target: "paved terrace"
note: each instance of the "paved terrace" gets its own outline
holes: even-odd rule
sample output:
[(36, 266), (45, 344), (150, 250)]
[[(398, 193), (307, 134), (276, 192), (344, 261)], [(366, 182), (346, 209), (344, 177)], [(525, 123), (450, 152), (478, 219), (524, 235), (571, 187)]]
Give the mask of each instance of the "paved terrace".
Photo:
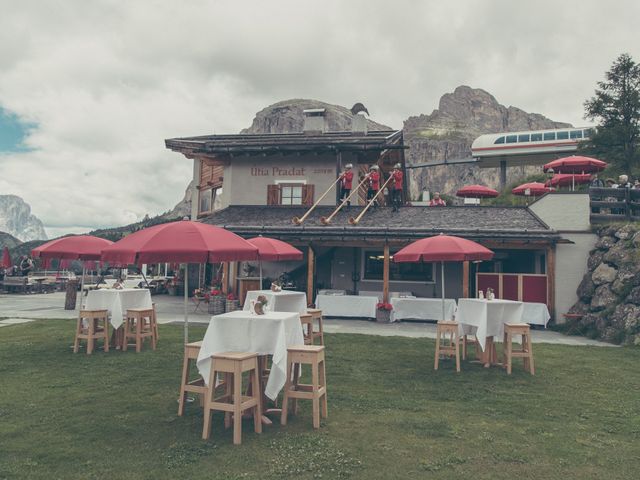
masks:
[[(64, 310), (64, 292), (45, 294), (0, 294), (0, 327), (37, 320), (52, 319), (72, 319), (76, 317), (77, 311)], [(417, 338), (435, 338), (435, 323), (419, 322), (401, 322), (390, 324), (377, 323), (372, 321), (345, 319), (325, 319), (325, 331), (329, 333), (351, 333), (384, 336), (397, 336)], [(158, 322), (162, 324), (178, 324), (183, 322), (183, 297), (158, 295), (153, 297), (158, 313)], [(598, 346), (613, 347), (616, 345), (576, 336), (568, 336), (549, 330), (532, 330), (532, 339), (534, 343), (545, 343), (578, 346)], [(206, 304), (202, 305), (200, 311), (194, 312), (195, 304), (189, 301), (189, 323), (207, 324), (211, 316), (206, 311)]]

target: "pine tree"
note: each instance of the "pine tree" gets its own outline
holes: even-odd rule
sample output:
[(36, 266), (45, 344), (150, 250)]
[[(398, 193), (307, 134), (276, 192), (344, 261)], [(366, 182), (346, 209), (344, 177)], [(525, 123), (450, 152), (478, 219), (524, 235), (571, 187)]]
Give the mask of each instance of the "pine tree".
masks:
[(635, 63), (629, 54), (625, 54), (619, 56), (614, 62), (610, 70), (605, 73), (605, 81), (600, 81), (593, 97), (585, 102), (585, 118), (598, 122), (597, 129), (590, 141), (585, 143), (581, 152), (592, 155), (612, 163), (615, 168), (630, 174), (640, 166), (640, 153), (639, 149), (640, 131), (640, 64)]

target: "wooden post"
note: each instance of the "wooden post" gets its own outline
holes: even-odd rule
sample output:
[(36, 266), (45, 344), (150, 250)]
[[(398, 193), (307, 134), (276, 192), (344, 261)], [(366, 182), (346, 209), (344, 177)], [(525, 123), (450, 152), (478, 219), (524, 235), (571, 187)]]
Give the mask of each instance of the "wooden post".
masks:
[(229, 291), (228, 287), (229, 283), (229, 262), (224, 262), (223, 265), (222, 286), (222, 292), (226, 295), (227, 295)]
[(307, 304), (312, 305), (314, 301), (314, 284), (315, 262), (315, 253), (312, 247), (310, 245), (308, 248), (308, 260), (307, 283)]
[(463, 298), (469, 298), (469, 274), (470, 262), (468, 261), (464, 261), (463, 264), (463, 279), (462, 286), (463, 290), (462, 294)]
[(236, 293), (237, 291), (237, 280), (240, 262), (232, 262), (234, 264), (230, 265), (232, 267), (232, 271), (230, 275), (231, 279), (230, 289), (230, 293)]
[(555, 314), (555, 246), (551, 246), (546, 248), (546, 264), (547, 286), (547, 304), (551, 318), (553, 319)]
[(389, 245), (385, 243), (384, 250), (383, 273), (383, 302), (388, 304), (389, 298), (389, 274), (390, 260)]

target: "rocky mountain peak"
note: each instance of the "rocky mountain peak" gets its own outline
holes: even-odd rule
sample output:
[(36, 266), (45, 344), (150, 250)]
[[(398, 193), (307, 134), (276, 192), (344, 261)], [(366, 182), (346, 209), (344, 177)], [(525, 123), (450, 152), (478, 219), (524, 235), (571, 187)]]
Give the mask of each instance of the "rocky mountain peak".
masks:
[(24, 242), (34, 240), (43, 240), (47, 238), (42, 221), (32, 214), (30, 205), (25, 202), (21, 197), (14, 195), (0, 195), (0, 230), (10, 234)]
[[(519, 108), (500, 104), (494, 96), (484, 90), (459, 85), (453, 92), (444, 94), (439, 101), (439, 107), (429, 115), (410, 116), (404, 123), (404, 139), (409, 148), (406, 155), (409, 164), (419, 164), (440, 163), (450, 160), (471, 158), (471, 145), (474, 139), (483, 134), (514, 131), (571, 127), (568, 123), (554, 121), (540, 114), (526, 112)], [(497, 169), (481, 169), (476, 166), (463, 164), (459, 165), (442, 165), (411, 170), (410, 179), (411, 198), (418, 198), (422, 190), (437, 191), (452, 195), (458, 189), (466, 184), (480, 183), (496, 189), (499, 185), (499, 175)], [(507, 183), (514, 181), (540, 171), (539, 167), (508, 167), (507, 172)]]
[[(240, 134), (285, 133), (303, 132), (304, 116), (303, 111), (307, 109), (323, 108), (326, 110), (325, 117), (329, 131), (347, 131), (351, 129), (352, 112), (348, 108), (311, 99), (289, 99), (270, 105), (257, 113), (250, 127), (242, 130)], [(390, 130), (391, 128), (368, 119), (368, 130)]]

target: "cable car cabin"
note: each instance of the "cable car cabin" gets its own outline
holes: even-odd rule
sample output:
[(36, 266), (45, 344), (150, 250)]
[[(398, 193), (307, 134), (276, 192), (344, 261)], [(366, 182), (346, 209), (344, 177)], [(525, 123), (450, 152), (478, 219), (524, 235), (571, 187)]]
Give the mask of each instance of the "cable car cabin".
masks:
[(499, 133), (482, 135), (475, 139), (472, 145), (472, 156), (477, 159), (480, 167), (498, 167), (501, 160), (507, 160), (509, 165), (536, 164), (542, 164), (561, 155), (571, 154), (577, 150), (578, 142), (583, 141), (591, 137), (593, 128), (570, 128)]

